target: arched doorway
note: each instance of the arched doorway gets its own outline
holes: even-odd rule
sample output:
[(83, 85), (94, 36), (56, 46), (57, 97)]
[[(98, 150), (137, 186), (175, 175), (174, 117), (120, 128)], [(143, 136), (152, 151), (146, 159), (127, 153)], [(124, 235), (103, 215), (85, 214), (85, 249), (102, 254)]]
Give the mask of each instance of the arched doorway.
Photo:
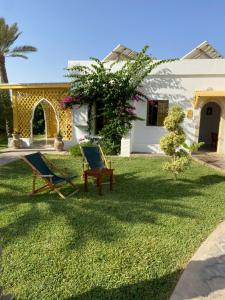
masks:
[(35, 104), (35, 105), (33, 109), (31, 123), (31, 138), (33, 146), (38, 147), (53, 147), (54, 142), (54, 138), (57, 133), (59, 128), (59, 124), (55, 110), (51, 103), (48, 100), (44, 99)]
[(215, 152), (217, 151), (218, 141), (219, 132), (219, 128), (221, 116), (221, 109), (219, 105), (215, 102), (208, 102), (202, 107), (201, 114), (200, 124), (199, 137), (199, 143), (200, 141), (205, 143), (201, 150), (203, 150)]

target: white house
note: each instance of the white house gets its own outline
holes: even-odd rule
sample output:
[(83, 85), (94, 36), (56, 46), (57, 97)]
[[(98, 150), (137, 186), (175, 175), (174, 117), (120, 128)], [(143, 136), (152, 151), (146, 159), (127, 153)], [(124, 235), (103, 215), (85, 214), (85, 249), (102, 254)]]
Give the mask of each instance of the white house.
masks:
[[(163, 121), (169, 108), (175, 104), (182, 106), (186, 113), (184, 125), (188, 143), (204, 141), (208, 150), (216, 151), (219, 153), (225, 153), (225, 60), (221, 54), (206, 41), (201, 44), (178, 60), (173, 62), (163, 64), (156, 68), (146, 79), (143, 84), (143, 92), (152, 101), (144, 102), (139, 102), (135, 103), (137, 115), (144, 119), (144, 121), (135, 121), (129, 135), (123, 138), (121, 142), (121, 155), (128, 156), (132, 153), (145, 153), (160, 152), (159, 144), (160, 138), (165, 132), (163, 125)], [(86, 134), (87, 124), (87, 115), (86, 108), (82, 107), (80, 112), (74, 110), (73, 134), (75, 142)], [(136, 56), (137, 52), (131, 50), (119, 44), (115, 49), (104, 58), (104, 61), (111, 63), (112, 61), (121, 60), (125, 57), (132, 58)], [(68, 66), (70, 67), (77, 64), (90, 64), (90, 61), (69, 61)]]

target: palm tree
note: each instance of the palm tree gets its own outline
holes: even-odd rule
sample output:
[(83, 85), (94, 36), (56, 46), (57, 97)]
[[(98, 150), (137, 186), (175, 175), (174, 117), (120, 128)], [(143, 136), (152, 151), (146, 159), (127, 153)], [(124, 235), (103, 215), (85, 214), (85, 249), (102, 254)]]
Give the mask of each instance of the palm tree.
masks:
[[(6, 23), (4, 18), (0, 18), (0, 83), (8, 83), (8, 79), (5, 62), (6, 57), (17, 57), (26, 59), (28, 58), (26, 54), (37, 51), (35, 47), (28, 45), (13, 47), (14, 42), (18, 39), (22, 32), (20, 32), (18, 28), (17, 23), (15, 23), (10, 26)], [(1, 90), (0, 93), (0, 131), (6, 131), (9, 135), (9, 127), (11, 127), (12, 115), (12, 110), (10, 96), (9, 91), (5, 90)]]
[(16, 22), (10, 26), (6, 23), (4, 18), (0, 18), (0, 82), (3, 83), (8, 83), (8, 78), (5, 63), (5, 58), (8, 57), (18, 57), (26, 59), (29, 58), (25, 55), (28, 53), (37, 51), (38, 50), (34, 47), (29, 45), (25, 45), (17, 47), (12, 48), (12, 46), (21, 34), (23, 32), (19, 32), (19, 31), (18, 27)]

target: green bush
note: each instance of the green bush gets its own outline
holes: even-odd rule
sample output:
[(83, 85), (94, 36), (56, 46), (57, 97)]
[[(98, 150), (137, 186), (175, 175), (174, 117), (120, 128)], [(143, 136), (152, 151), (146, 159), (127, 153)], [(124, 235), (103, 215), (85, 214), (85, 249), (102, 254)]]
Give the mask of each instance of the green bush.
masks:
[(85, 146), (94, 146), (94, 144), (90, 142), (85, 142), (81, 144), (78, 144), (74, 145), (69, 148), (69, 153), (74, 157), (81, 157), (82, 155), (80, 148), (80, 145)]

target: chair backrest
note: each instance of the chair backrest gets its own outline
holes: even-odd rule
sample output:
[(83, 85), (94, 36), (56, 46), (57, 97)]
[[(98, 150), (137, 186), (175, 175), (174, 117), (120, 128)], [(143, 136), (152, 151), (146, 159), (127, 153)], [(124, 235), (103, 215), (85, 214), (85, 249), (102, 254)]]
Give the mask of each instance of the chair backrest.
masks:
[(35, 153), (24, 156), (24, 159), (29, 162), (29, 164), (41, 174), (44, 175), (54, 175), (47, 165), (45, 161), (43, 159), (40, 152), (36, 152), (38, 153)]
[(91, 169), (103, 169), (105, 166), (98, 146), (81, 146), (83, 153)]

